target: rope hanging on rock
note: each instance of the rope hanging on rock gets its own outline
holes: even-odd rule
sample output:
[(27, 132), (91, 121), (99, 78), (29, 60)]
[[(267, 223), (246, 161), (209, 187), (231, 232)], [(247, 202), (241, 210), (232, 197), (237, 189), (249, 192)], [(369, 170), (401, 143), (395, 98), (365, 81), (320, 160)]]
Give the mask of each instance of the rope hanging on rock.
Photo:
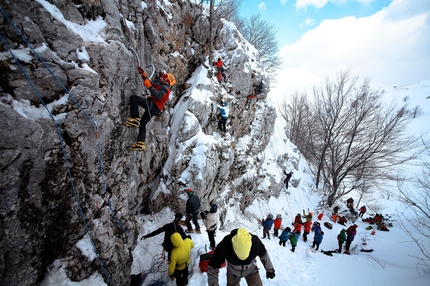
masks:
[[(149, 250), (139, 243), (138, 239), (123, 226), (116, 215), (112, 207), (107, 190), (103, 166), (103, 162), (101, 150), (101, 143), (98, 134), (98, 125), (86, 111), (77, 101), (46, 63), (39, 55), (6, 14), (0, 6), (0, 11), (6, 19), (35, 55), (51, 74), (82, 112), (92, 123), (95, 129), (95, 137), (96, 137), (100, 171), (101, 175), (103, 188), (107, 204), (114, 219), (123, 232), (126, 234), (139, 245), (145, 249), (152, 257), (154, 257)], [(67, 168), (69, 178), (71, 183), (75, 198), (77, 202), (83, 223), (92, 243), (93, 249), (96, 255), (100, 265), (105, 275), (112, 285), (116, 285), (111, 279), (100, 258), (98, 254), (86, 220), (83, 212), (81, 203), (74, 184), (74, 180), (71, 172), (70, 165), (67, 159), (67, 155), (64, 146), (64, 141), (61, 135), (61, 130), (58, 124), (37, 90), (29, 77), (8, 45), (4, 38), (0, 33), (0, 38), (10, 53), (12, 57), (29, 83), (31, 87), (49, 115), (54, 122), (62, 151), (64, 160)], [(152, 77), (155, 71), (155, 68), (152, 64), (153, 68)], [(150, 268), (153, 269), (154, 265)]]

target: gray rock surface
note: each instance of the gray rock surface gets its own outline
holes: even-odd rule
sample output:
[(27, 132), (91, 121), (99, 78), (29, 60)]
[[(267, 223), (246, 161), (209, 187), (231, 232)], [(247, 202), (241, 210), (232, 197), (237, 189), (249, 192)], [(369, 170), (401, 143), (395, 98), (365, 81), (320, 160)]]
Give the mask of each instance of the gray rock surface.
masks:
[[(85, 1), (83, 5), (77, 5), (72, 1), (48, 1), (59, 9), (66, 20), (82, 26), (100, 16), (108, 25), (99, 33), (105, 40), (100, 42), (84, 41), (82, 37), (56, 18), (37, 1), (19, 0), (4, 0), (3, 11), (33, 47), (62, 84), (58, 82), (32, 52), (27, 52), (30, 58), (17, 64), (3, 44), (0, 56), (0, 128), (2, 132), (0, 139), (0, 220), (0, 285), (38, 285), (44, 278), (48, 267), (57, 259), (67, 261), (67, 274), (71, 280), (80, 281), (97, 271), (104, 274), (96, 258), (90, 262), (75, 245), (89, 231), (103, 266), (115, 285), (130, 285), (131, 250), (135, 247), (139, 228), (135, 215), (159, 211), (168, 205), (175, 211), (185, 212), (185, 201), (180, 197), (185, 187), (192, 187), (207, 207), (211, 201), (226, 203), (233, 198), (241, 201), (243, 209), (260, 193), (277, 194), (282, 182), (274, 182), (270, 190), (260, 187), (261, 179), (270, 175), (262, 168), (264, 152), (273, 133), (276, 111), (264, 95), (251, 101), (247, 99), (252, 83), (267, 79), (257, 55), (251, 56), (241, 35), (224, 22), (218, 23), (215, 48), (217, 53), (224, 54), (229, 82), (220, 86), (212, 77), (209, 85), (194, 86), (189, 80), (208, 55), (207, 35), (203, 32), (208, 22), (198, 6), (182, 0), (169, 0), (170, 5), (154, 9), (152, 0), (144, 1), (146, 8), (142, 10), (142, 1), (113, 0)], [(138, 64), (133, 49), (138, 53), (141, 66), (155, 65), (157, 71), (165, 69), (176, 77), (177, 82), (161, 120), (152, 120), (147, 126), (146, 152), (130, 152), (129, 145), (136, 142), (137, 130), (127, 128), (121, 124), (129, 115), (129, 95), (143, 95), (145, 91), (137, 69)], [(12, 50), (24, 52), (28, 46), (2, 14), (1, 35)], [(225, 139), (218, 134), (216, 103), (222, 96), (230, 102), (229, 134)], [(208, 94), (206, 101), (196, 99), (191, 93), (194, 88)], [(199, 148), (205, 148), (203, 167), (193, 161), (200, 155)], [(202, 144), (201, 134), (217, 139)], [(78, 55), (85, 47), (89, 60)], [(257, 176), (247, 176), (246, 170), (253, 169)], [(21, 70), (20, 65), (31, 81), (36, 93)], [(241, 143), (246, 136), (252, 144)], [(65, 99), (66, 88), (72, 96)], [(219, 193), (232, 190), (221, 198)], [(44, 103), (52, 113), (45, 112)], [(130, 29), (125, 20), (135, 26)]]

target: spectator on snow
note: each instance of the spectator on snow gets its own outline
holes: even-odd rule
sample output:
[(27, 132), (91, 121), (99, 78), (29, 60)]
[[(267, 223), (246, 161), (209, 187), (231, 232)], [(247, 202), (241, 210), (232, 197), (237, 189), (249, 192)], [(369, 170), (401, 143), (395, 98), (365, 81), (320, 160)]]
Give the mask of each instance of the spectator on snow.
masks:
[(362, 205), (364, 206), (360, 207), (359, 212), (360, 210), (359, 217), (361, 217), (363, 218), (363, 216), (366, 212), (366, 206)]
[(346, 230), (347, 239), (346, 237), (346, 241), (345, 252), (347, 254), (350, 254), (350, 246), (355, 237), (357, 231), (356, 230), (358, 226), (355, 224), (351, 226)]
[[(171, 88), (176, 82), (174, 76), (163, 71), (152, 84), (146, 74), (139, 66), (138, 71), (143, 78), (145, 87), (149, 89), (151, 96), (147, 98), (141, 96), (131, 95), (130, 98), (130, 116), (124, 123), (125, 126), (130, 127), (138, 127), (139, 131), (136, 144), (131, 144), (131, 150), (142, 151), (146, 149), (145, 141), (146, 135), (146, 126), (152, 117), (160, 115), (165, 105), (169, 98)], [(139, 106), (144, 109), (144, 113), (140, 119), (139, 117)]]
[(285, 188), (288, 189), (288, 184), (291, 178), (293, 173), (292, 171), (288, 173), (287, 174), (285, 170), (284, 173), (286, 176), (286, 178), (284, 180)]
[(270, 213), (265, 220), (264, 218), (261, 222), (262, 227), (263, 225), (263, 239), (266, 238), (266, 234), (269, 240), (270, 238), (270, 231), (274, 222), (272, 213), (271, 215)]
[(301, 219), (301, 215), (299, 212), (295, 217), (293, 225), (295, 227), (298, 223), (303, 224)]
[(186, 204), (186, 212), (187, 216), (186, 221), (187, 230), (184, 232), (189, 233), (194, 233), (192, 226), (190, 221), (192, 220), (195, 227), (197, 233), (201, 234), (200, 226), (199, 225), (197, 219), (200, 206), (200, 198), (195, 195), (194, 194), (191, 188), (186, 189), (186, 191), (189, 197)]
[(342, 246), (343, 244), (346, 240), (346, 230), (344, 229), (342, 229), (338, 235), (337, 237), (338, 241), (338, 247), (339, 245), (338, 252), (339, 253), (341, 253), (342, 249)]
[(306, 221), (306, 222), (310, 222), (308, 221), (312, 222), (313, 216), (313, 212), (309, 212), (307, 215), (305, 212), (305, 210), (303, 210), (303, 215)]
[(193, 241), (189, 238), (183, 239), (179, 233), (174, 233), (171, 238), (172, 243), (174, 246), (173, 251), (172, 249), (171, 259), (168, 264), (168, 274), (172, 280), (176, 280), (176, 286), (184, 286), (188, 284), (188, 273), (189, 275), (188, 267), (191, 262), (191, 250), (194, 246)]
[(214, 250), (216, 245), (215, 242), (215, 233), (217, 228), (218, 218), (218, 211), (217, 213), (218, 208), (217, 204), (212, 204), (210, 210), (211, 211), (206, 211), (204, 212), (203, 221), (204, 222), (210, 243), (210, 249)]
[(345, 226), (346, 222), (347, 224), (347, 220), (344, 216), (340, 216), (338, 219), (338, 223)]
[(316, 247), (315, 250), (318, 250), (319, 248), (319, 246), (322, 242), (324, 233), (321, 229), (317, 232), (315, 232), (315, 234), (313, 242), (312, 248)]
[(297, 242), (298, 241), (301, 234), (301, 232), (303, 224), (302, 225), (301, 221), (297, 223), (293, 231), (296, 237)]
[(162, 244), (162, 245), (164, 249), (168, 254), (168, 260), (170, 260), (172, 249), (173, 251), (173, 244), (171, 240), (171, 236), (176, 232), (180, 234), (183, 240), (187, 237), (183, 229), (179, 224), (179, 222), (182, 218), (184, 216), (180, 213), (176, 213), (174, 221), (170, 223), (166, 224), (158, 229), (150, 233), (145, 235), (141, 238), (142, 240), (148, 238), (155, 236), (163, 232), (164, 232), (164, 240)]
[(339, 206), (335, 206), (333, 209), (333, 214), (337, 214), (339, 210)]
[(313, 221), (307, 221), (303, 224), (304, 230), (303, 236), (304, 242), (307, 242), (307, 235), (311, 232), (312, 222)]
[(351, 197), (347, 199), (346, 204), (346, 205), (349, 209), (351, 204), (352, 206), (354, 201), (352, 198), (352, 197)]
[(218, 109), (221, 111), (221, 116), (218, 123), (218, 126), (221, 133), (223, 136), (226, 132), (226, 123), (228, 119), (229, 111), (228, 104), (229, 103), (222, 100), (220, 105), (217, 104)]
[(295, 237), (291, 231), (291, 228), (288, 227), (284, 229), (279, 237), (279, 245), (283, 245), (285, 248), (286, 243), (290, 237), (290, 236), (294, 236)]
[(277, 214), (276, 219), (274, 221), (274, 236), (277, 237), (278, 237), (279, 233), (279, 229), (281, 228), (282, 220), (282, 216), (281, 214)]
[(218, 282), (219, 269), (223, 263), (227, 260), (227, 285), (239, 285), (242, 277), (244, 277), (249, 285), (263, 285), (259, 274), (256, 259), (258, 255), (266, 271), (266, 278), (271, 279), (275, 278), (275, 271), (265, 246), (257, 236), (251, 234), (243, 228), (239, 228), (234, 230), (228, 235), (223, 238), (216, 248), (212, 258), (210, 259), (208, 269), (208, 285), (211, 286), (219, 285)]

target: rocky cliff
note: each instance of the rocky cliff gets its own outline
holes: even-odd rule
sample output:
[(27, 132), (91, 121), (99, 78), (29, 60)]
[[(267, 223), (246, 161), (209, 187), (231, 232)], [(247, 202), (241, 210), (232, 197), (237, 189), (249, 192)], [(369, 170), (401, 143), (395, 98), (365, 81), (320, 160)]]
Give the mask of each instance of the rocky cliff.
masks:
[[(0, 106), (2, 134), (0, 138), (0, 219), (0, 285), (38, 285), (44, 278), (48, 266), (60, 258), (67, 263), (67, 274), (71, 280), (80, 281), (95, 272), (103, 273), (107, 284), (130, 285), (131, 252), (135, 246), (139, 228), (136, 214), (157, 212), (167, 206), (176, 211), (185, 212), (183, 188), (192, 186), (206, 207), (212, 200), (224, 205), (234, 200), (244, 208), (256, 197), (262, 195), (276, 195), (281, 186), (279, 174), (267, 174), (264, 165), (270, 160), (282, 168), (288, 157), (266, 158), (265, 151), (274, 132), (276, 113), (266, 93), (253, 100), (247, 98), (253, 83), (267, 79), (255, 49), (247, 43), (231, 23), (221, 20), (214, 27), (214, 55), (224, 59), (228, 81), (219, 85), (208, 62), (209, 24), (207, 10), (195, 1), (172, 0), (166, 1), (114, 0), (1, 0)], [(163, 69), (173, 74), (177, 81), (161, 120), (151, 120), (147, 127), (146, 151), (142, 152), (129, 151), (129, 146), (136, 141), (137, 131), (121, 125), (129, 115), (129, 96), (147, 94), (137, 70), (139, 64), (149, 73)], [(217, 103), (222, 97), (230, 103), (229, 133), (224, 137), (219, 134)], [(99, 258), (89, 261), (75, 245), (88, 232)]]

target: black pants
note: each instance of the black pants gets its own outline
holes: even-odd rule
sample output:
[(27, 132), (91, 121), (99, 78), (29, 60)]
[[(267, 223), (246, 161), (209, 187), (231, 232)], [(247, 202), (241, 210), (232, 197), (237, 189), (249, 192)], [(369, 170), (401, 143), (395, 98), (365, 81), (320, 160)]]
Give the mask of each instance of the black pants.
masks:
[(174, 275), (174, 276), (176, 279), (176, 285), (179, 286), (186, 286), (188, 283), (188, 273), (189, 275), (188, 267), (186, 267), (182, 270), (175, 270)]
[(310, 233), (305, 231), (303, 234), (304, 243), (305, 242), (307, 242), (307, 235)]
[(226, 126), (227, 118), (221, 117), (218, 123), (218, 128), (219, 126), (220, 131), (225, 133), (226, 131)]
[(316, 246), (315, 250), (318, 250), (319, 248), (319, 244), (314, 241), (313, 242), (312, 248), (314, 248)]
[(277, 237), (278, 237), (278, 235), (279, 229), (274, 229), (274, 236)]
[(279, 245), (283, 245), (285, 248), (286, 244), (286, 241), (280, 240), (279, 243)]
[(339, 253), (343, 252), (342, 251), (342, 246), (344, 242), (340, 240), (338, 242), (339, 249), (338, 250)]
[(141, 118), (140, 123), (139, 130), (139, 134), (136, 141), (140, 141), (144, 142), (146, 137), (146, 126), (153, 116), (161, 113), (155, 103), (141, 96), (131, 95), (130, 98), (130, 118), (139, 118), (139, 106), (143, 108), (145, 111)]
[(353, 242), (349, 240), (346, 241), (345, 249), (348, 251), (349, 251), (351, 243)]
[(216, 244), (215, 241), (215, 230), (209, 230), (208, 232), (207, 230), (209, 241), (210, 241), (210, 245), (211, 249), (215, 249)]

